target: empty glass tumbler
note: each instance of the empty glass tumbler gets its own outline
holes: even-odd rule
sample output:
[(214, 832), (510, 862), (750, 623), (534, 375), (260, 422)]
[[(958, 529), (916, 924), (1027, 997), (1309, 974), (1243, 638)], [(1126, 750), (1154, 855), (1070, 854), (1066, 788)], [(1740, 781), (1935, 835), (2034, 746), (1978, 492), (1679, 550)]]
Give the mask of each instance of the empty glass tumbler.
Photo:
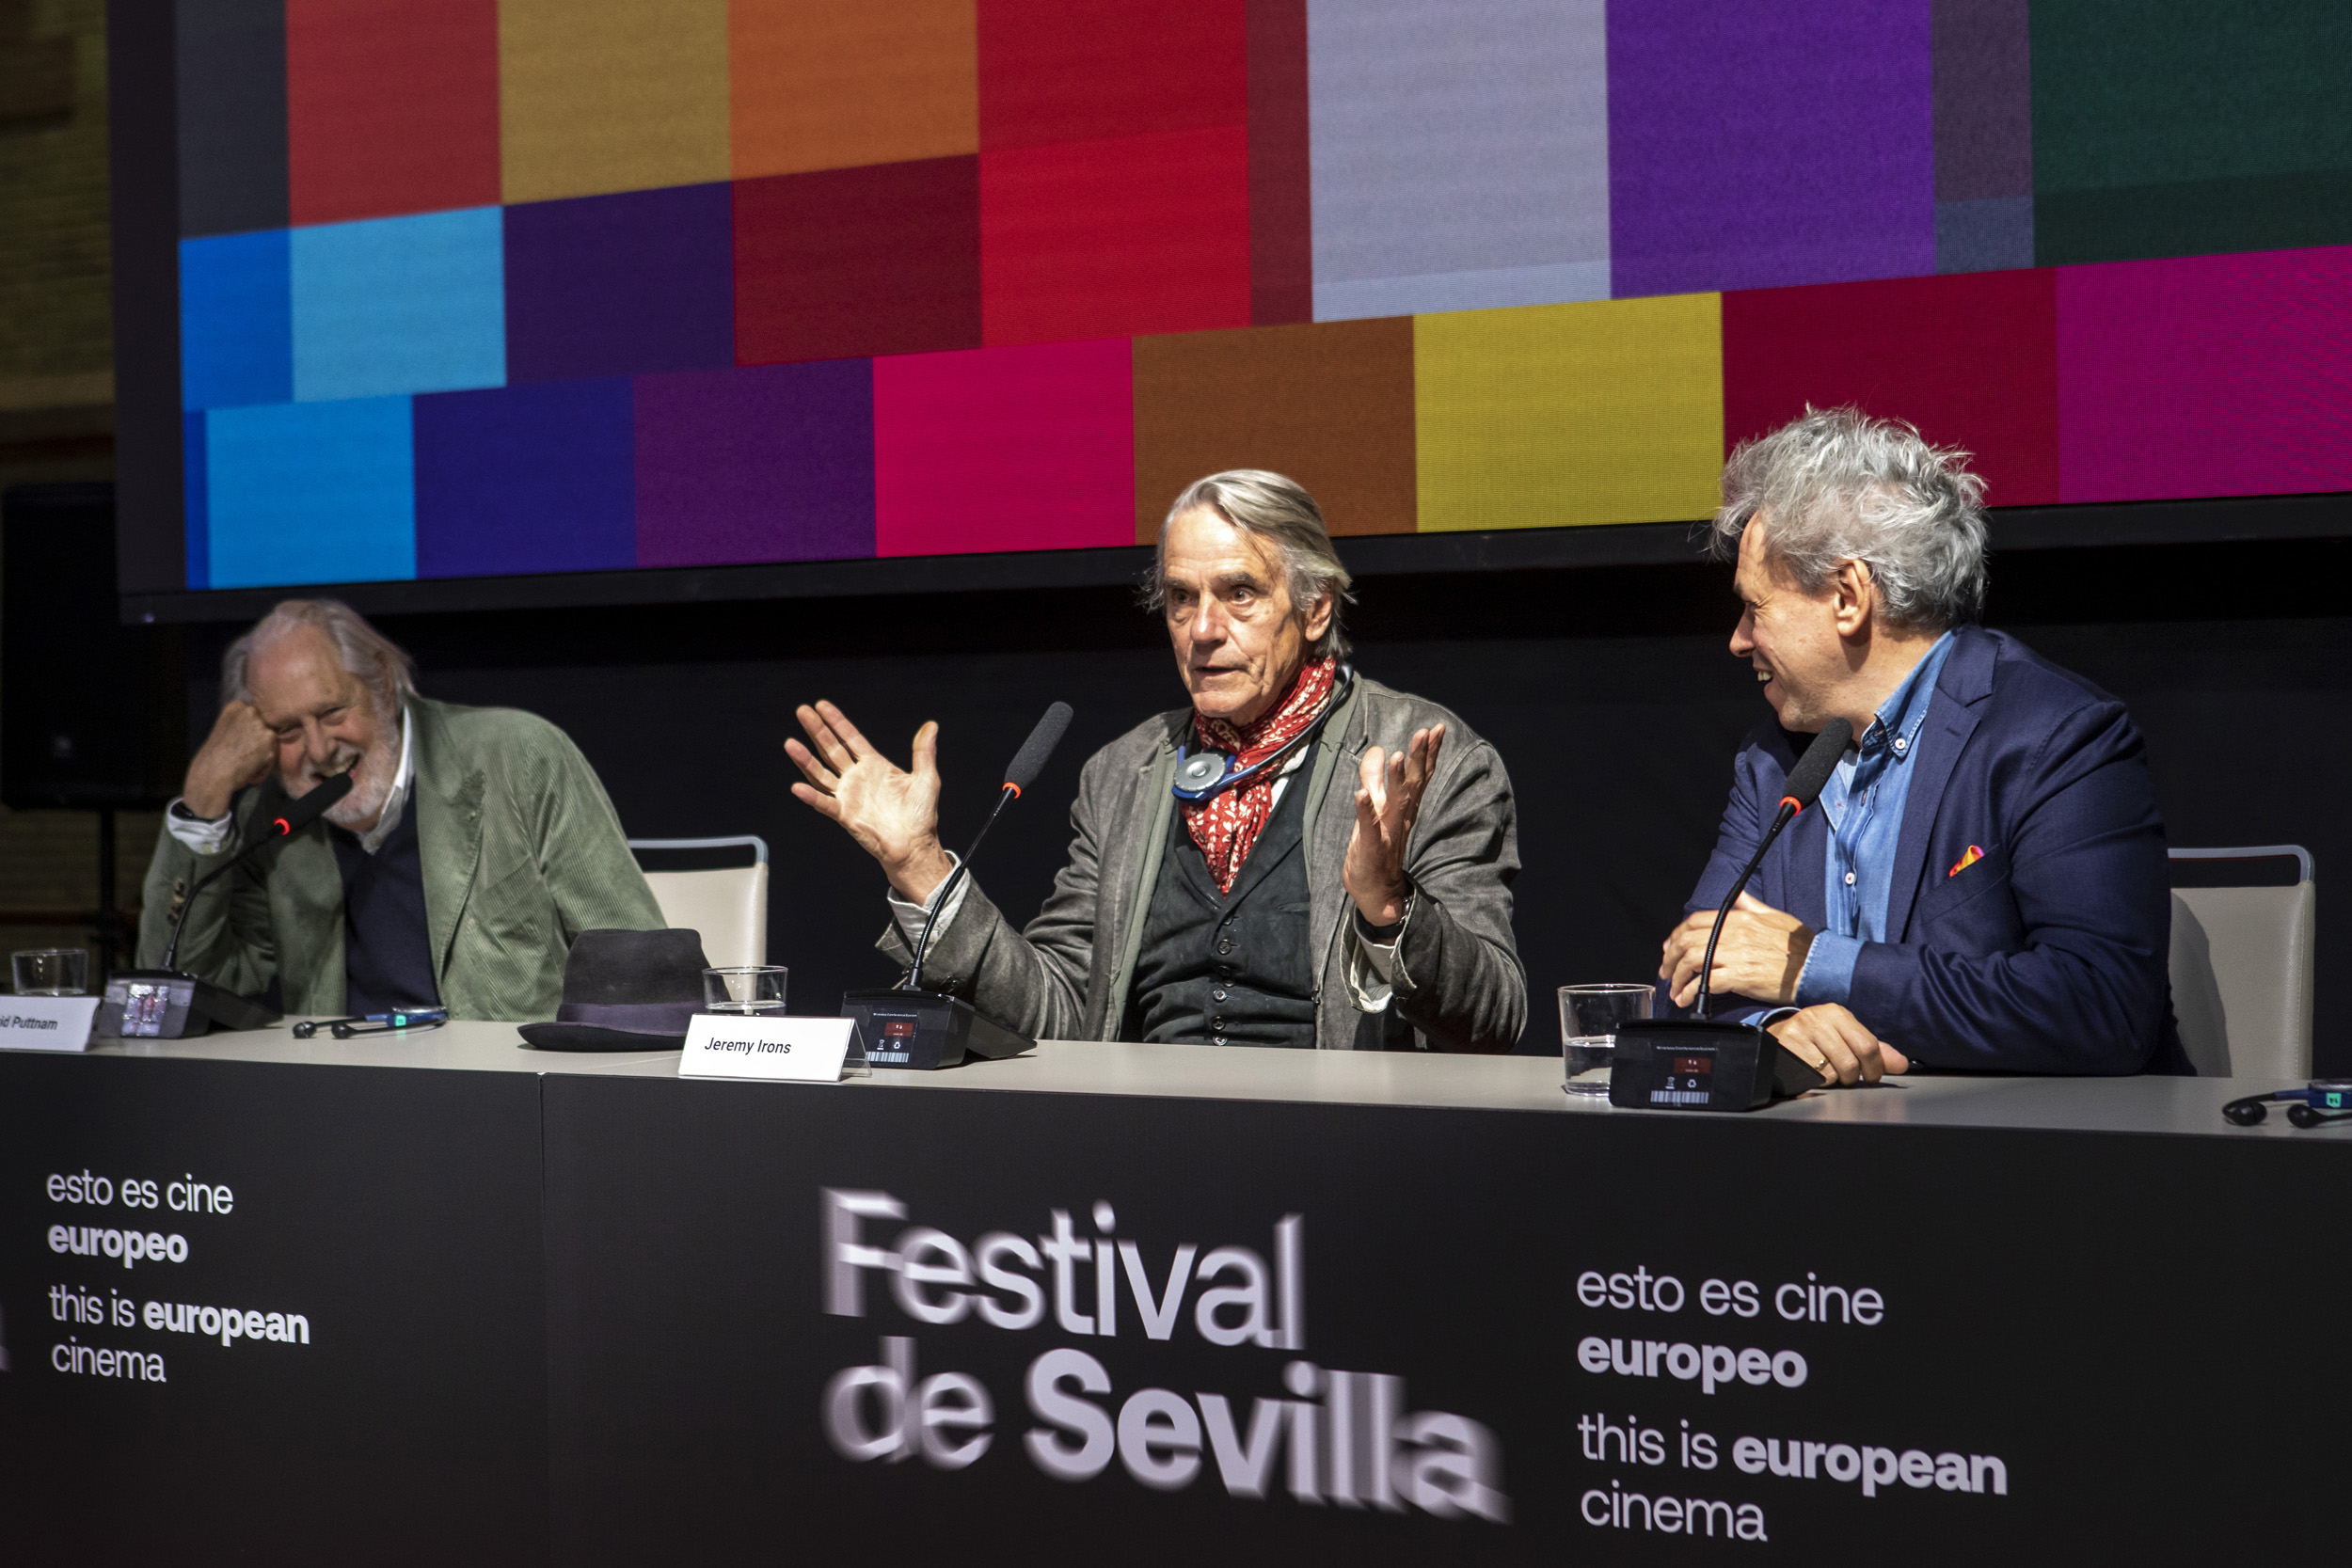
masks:
[(741, 1015), (781, 1014), (785, 1011), (788, 968), (782, 966), (729, 966), (705, 969), (706, 1011), (714, 1014)]
[(1571, 1094), (1606, 1096), (1617, 1029), (1624, 1022), (1651, 1018), (1654, 991), (1649, 984), (1589, 984), (1559, 987), (1558, 991), (1564, 1044), (1565, 1088)]
[(12, 952), (13, 990), (19, 995), (66, 996), (86, 994), (87, 987), (88, 955), (85, 948), (54, 948)]

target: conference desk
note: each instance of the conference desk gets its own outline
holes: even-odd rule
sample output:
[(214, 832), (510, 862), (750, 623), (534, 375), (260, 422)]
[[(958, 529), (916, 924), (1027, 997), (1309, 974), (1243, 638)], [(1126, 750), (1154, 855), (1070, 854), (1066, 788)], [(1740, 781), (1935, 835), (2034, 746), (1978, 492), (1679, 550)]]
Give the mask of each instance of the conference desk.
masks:
[(811, 1085), (680, 1080), (675, 1052), (577, 1056), (527, 1050), (508, 1025), (461, 1024), (412, 1036), (295, 1041), (285, 1028), (0, 1060), (0, 1561), (639, 1561), (1114, 1556), (1136, 1562), (1684, 1561), (1709, 1555), (1836, 1561), (2340, 1560), (2325, 1507), (2347, 1457), (2331, 1246), (2352, 1216), (2352, 1129), (2231, 1128), (2218, 1106), (2266, 1083), (1930, 1078), (1807, 1096), (1745, 1116), (1620, 1111), (1561, 1092), (1558, 1061), (1051, 1043), (1020, 1059)]

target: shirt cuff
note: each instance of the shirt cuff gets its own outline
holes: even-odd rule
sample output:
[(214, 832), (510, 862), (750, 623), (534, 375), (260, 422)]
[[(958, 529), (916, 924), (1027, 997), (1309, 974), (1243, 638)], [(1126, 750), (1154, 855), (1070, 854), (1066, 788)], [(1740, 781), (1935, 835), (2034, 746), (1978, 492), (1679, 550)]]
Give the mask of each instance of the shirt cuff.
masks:
[(1829, 933), (1817, 933), (1796, 983), (1795, 1001), (1799, 1006), (1846, 1003), (1851, 993), (1853, 974), (1864, 942), (1858, 938)]
[(217, 819), (208, 820), (197, 816), (186, 807), (184, 800), (174, 799), (165, 815), (166, 827), (173, 837), (195, 853), (206, 855), (218, 853), (227, 847), (233, 829), (233, 814), (225, 814)]
[(895, 924), (912, 954), (921, 937), (925, 922), (952, 879), (956, 884), (931, 933), (934, 943), (942, 938), (959, 911), (970, 884), (970, 879), (954, 879), (953, 873), (961, 860), (949, 851), (950, 873), (922, 904), (913, 903), (890, 892), (887, 900)]

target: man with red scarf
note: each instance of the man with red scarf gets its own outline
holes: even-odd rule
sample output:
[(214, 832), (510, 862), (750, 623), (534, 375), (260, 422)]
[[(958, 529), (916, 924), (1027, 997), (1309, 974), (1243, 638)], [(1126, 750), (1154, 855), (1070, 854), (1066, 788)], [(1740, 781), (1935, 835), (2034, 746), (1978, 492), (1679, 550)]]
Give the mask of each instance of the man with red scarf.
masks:
[[(1190, 705), (1156, 716), (1092, 756), (1082, 773), (1070, 861), (1039, 917), (1017, 930), (967, 878), (947, 895), (924, 961), (925, 980), (1031, 1037), (1333, 1049), (1509, 1050), (1525, 1023), (1527, 990), (1512, 935), (1510, 884), (1518, 868), (1514, 795), (1500, 756), (1448, 710), (1350, 672), (1339, 615), (1349, 583), (1311, 496), (1279, 474), (1236, 469), (1191, 484), (1168, 513), (1151, 597), (1163, 613)], [(936, 723), (917, 731), (910, 771), (885, 759), (831, 703), (798, 708), (811, 744), (786, 743), (804, 777), (794, 795), (841, 824), (881, 863), (892, 889), (893, 926), (880, 945), (904, 962), (955, 863), (937, 839)]]

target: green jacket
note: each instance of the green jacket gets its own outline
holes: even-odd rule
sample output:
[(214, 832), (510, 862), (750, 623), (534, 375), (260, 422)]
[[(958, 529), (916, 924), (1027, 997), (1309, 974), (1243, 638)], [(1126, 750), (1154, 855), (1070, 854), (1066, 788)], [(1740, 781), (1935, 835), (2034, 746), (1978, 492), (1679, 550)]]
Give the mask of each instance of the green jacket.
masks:
[[(467, 707), (420, 698), (410, 700), (414, 768), (406, 809), (416, 815), (429, 934), (440, 997), (453, 1018), (526, 1022), (555, 1017), (569, 942), (588, 928), (659, 929), (666, 924), (597, 777), (569, 737), (548, 721), (518, 710)], [(317, 821), (284, 842), (264, 848), (199, 895), (182, 939), (175, 965), (243, 994), (260, 993), (277, 977), (289, 1014), (335, 1015), (345, 1011), (342, 885), (326, 822)], [(160, 833), (145, 883), (139, 951), (141, 964), (157, 965), (188, 887), (228, 855), (198, 855), (166, 830)], [(236, 809), (238, 831), (230, 847), (244, 840), (262, 792), (250, 790)]]

